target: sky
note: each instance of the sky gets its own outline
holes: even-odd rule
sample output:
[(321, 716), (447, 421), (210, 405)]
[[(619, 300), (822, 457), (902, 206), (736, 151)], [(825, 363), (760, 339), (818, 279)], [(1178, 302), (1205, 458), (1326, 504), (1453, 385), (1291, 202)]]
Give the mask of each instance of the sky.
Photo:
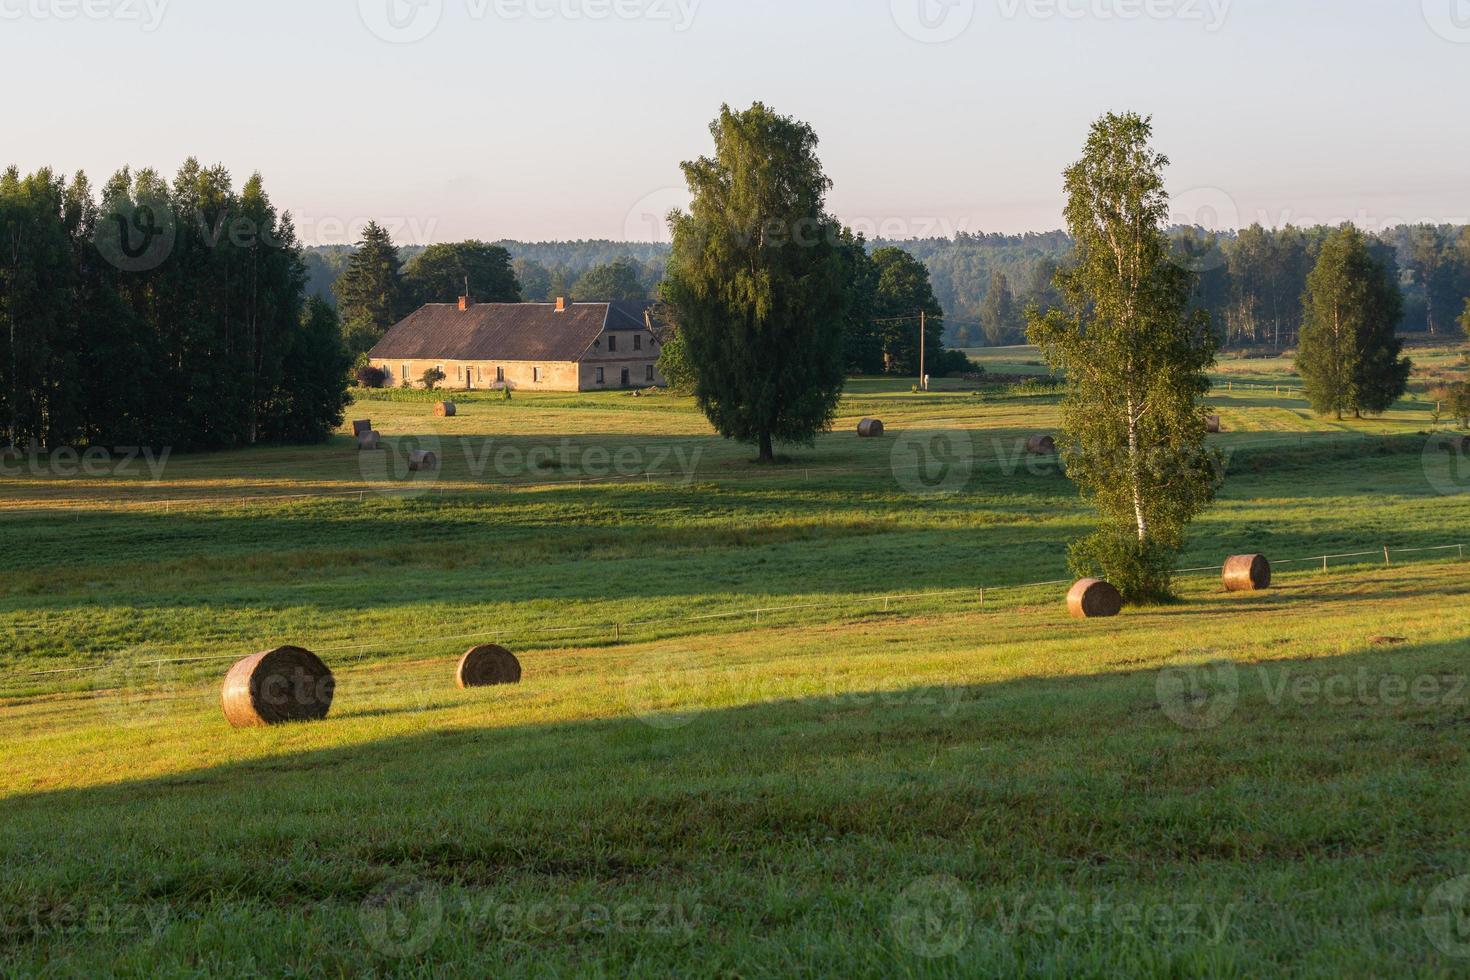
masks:
[(86, 171), (97, 184), (125, 164), (173, 173), (188, 156), (227, 166), (239, 184), (256, 170), (309, 245), (349, 242), (369, 217), (387, 225), (402, 245), (477, 238), (667, 240), (662, 214), (687, 202), (678, 163), (711, 151), (708, 126), (724, 103), (741, 108), (759, 100), (814, 127), (832, 188), (828, 208), (859, 231), (886, 238), (1047, 230), (1063, 226), (1061, 171), (1079, 155), (1089, 124), (1103, 112), (1132, 110), (1153, 116), (1157, 148), (1169, 156), (1176, 220), (1217, 228), (1354, 221), (1371, 230), (1407, 221), (1470, 223), (1470, 0), (0, 0), (0, 164)]

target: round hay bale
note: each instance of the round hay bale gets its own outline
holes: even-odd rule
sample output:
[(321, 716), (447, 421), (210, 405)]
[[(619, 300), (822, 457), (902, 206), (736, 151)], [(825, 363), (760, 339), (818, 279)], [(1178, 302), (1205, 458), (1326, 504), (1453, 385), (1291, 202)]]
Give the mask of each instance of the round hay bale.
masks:
[(885, 431), (884, 423), (880, 420), (870, 418), (866, 418), (860, 421), (858, 428), (858, 433), (861, 438), (878, 438), (883, 436)]
[(1105, 618), (1118, 616), (1122, 611), (1123, 599), (1118, 590), (1107, 582), (1096, 579), (1085, 579), (1075, 584), (1068, 597), (1068, 604), (1071, 615), (1078, 619)]
[(329, 668), (314, 654), (304, 649), (288, 646), (256, 654), (235, 664), (225, 678), (221, 698), (224, 715), (233, 727), (240, 728), (321, 720), (327, 716), (335, 693), (335, 679)]
[(1226, 562), (1223, 573), (1223, 581), (1226, 591), (1233, 592), (1256, 591), (1268, 589), (1272, 581), (1272, 568), (1268, 559), (1262, 555), (1231, 556)]
[(517, 658), (505, 648), (494, 644), (488, 644), (475, 647), (466, 653), (459, 663), (456, 675), (457, 684), (460, 689), (520, 683), (522, 676), (522, 667)]
[(1222, 421), (1219, 415), (1206, 416), (1206, 430), (1207, 434), (1218, 434), (1222, 432)]
[(415, 450), (410, 453), (409, 468), (413, 472), (433, 470), (438, 468), (437, 456), (433, 451)]
[(442, 418), (454, 418), (457, 414), (457, 407), (455, 403), (451, 402), (438, 402), (435, 407), (435, 416)]
[(370, 420), (358, 420), (353, 422), (353, 432), (354, 436), (359, 437), (372, 430), (372, 424)]
[(360, 434), (358, 437), (358, 446), (360, 451), (374, 451), (382, 449), (381, 434), (375, 430)]
[(1027, 439), (1027, 452), (1034, 455), (1054, 455), (1056, 451), (1055, 439), (1050, 435), (1037, 435)]

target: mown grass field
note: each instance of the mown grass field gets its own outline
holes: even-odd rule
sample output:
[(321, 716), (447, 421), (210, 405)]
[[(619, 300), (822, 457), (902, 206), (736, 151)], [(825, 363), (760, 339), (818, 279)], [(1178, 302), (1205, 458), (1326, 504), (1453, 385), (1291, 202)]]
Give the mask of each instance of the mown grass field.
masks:
[[(1197, 568), (1257, 549), (1279, 559), (1356, 555), (1284, 566), (1270, 594), (1225, 597), (1209, 573), (1184, 576), (1184, 602), (1097, 624), (1066, 619), (1060, 585), (1066, 542), (1087, 527), (1087, 512), (1053, 464), (1026, 460), (1017, 441), (1056, 422), (1054, 395), (856, 380), (835, 431), (766, 472), (713, 435), (689, 401), (669, 396), (465, 396), (457, 419), (434, 419), (426, 396), (382, 392), (355, 405), (395, 446), (365, 460), (344, 433), (327, 446), (169, 458), (160, 473), (13, 461), (0, 484), (0, 856), (0, 971), (8, 975), (668, 975), (972, 976), (977, 974), (1460, 975), (1470, 969), (1470, 813), (1467, 567), (1457, 546), (1470, 543), (1470, 471), (1432, 444), (1427, 403), (1413, 396), (1380, 420), (1316, 420), (1299, 397), (1254, 389), (1217, 391), (1229, 477), (1220, 500), (1196, 526), (1183, 564)], [(232, 732), (218, 711), (218, 681), (233, 658), (289, 641), (315, 649), (338, 670), (338, 698), (326, 723)], [(527, 668), (522, 686), (464, 694), (451, 683), (455, 655), (488, 638), (512, 646)], [(444, 463), (436, 475), (403, 472), (409, 446), (435, 448)], [(885, 440), (859, 440), (850, 432), (864, 415), (889, 423)]]

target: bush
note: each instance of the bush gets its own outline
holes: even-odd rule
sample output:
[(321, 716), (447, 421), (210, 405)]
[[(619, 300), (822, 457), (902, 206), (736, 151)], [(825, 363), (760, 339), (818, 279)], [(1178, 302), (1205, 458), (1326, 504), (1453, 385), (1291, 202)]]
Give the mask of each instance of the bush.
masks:
[(1458, 382), (1447, 387), (1444, 409), (1447, 415), (1452, 418), (1458, 420), (1462, 428), (1470, 427), (1470, 383), (1464, 382)]
[(379, 389), (385, 386), (387, 378), (386, 373), (383, 369), (369, 365), (358, 368), (355, 374), (356, 381), (362, 387), (372, 389)]
[(446, 374), (441, 370), (437, 368), (428, 368), (420, 378), (425, 388), (431, 391), (446, 379)]
[(1173, 598), (1173, 568), (1179, 549), (1171, 545), (1155, 541), (1140, 543), (1135, 536), (1103, 530), (1074, 542), (1068, 550), (1072, 572), (1080, 578), (1099, 577), (1114, 585), (1130, 604), (1149, 604), (1167, 601)]
[(934, 359), (933, 365), (929, 367), (929, 372), (932, 376), (941, 377), (978, 373), (983, 370), (963, 353), (957, 350), (942, 350)]

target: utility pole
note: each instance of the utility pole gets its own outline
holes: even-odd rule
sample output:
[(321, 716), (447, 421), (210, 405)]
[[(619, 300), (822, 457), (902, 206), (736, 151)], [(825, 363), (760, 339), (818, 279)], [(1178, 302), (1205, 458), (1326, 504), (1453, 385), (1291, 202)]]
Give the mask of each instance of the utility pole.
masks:
[(927, 385), (925, 379), (926, 363), (925, 359), (926, 333), (926, 312), (921, 310), (920, 317), (919, 359), (920, 373), (919, 383), (921, 391), (927, 391)]

